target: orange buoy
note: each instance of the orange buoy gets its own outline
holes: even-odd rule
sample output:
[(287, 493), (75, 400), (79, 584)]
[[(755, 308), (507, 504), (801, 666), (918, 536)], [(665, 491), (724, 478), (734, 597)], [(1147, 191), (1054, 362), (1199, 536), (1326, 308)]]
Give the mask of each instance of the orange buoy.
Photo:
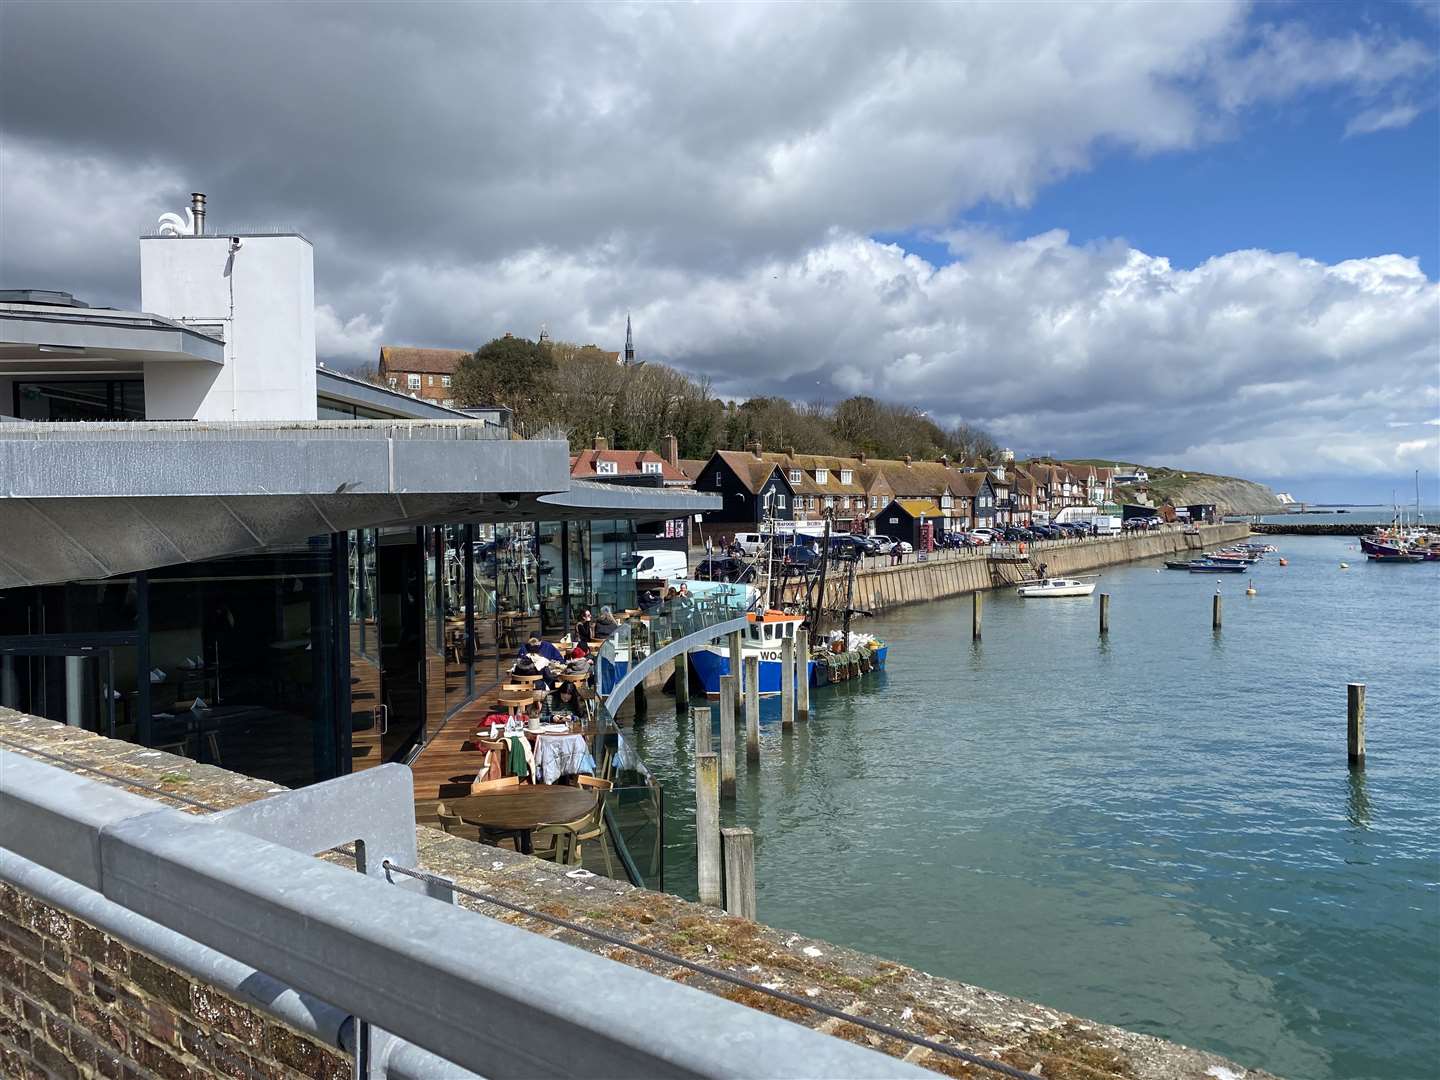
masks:
[(1279, 565), (1283, 567), (1288, 566), (1288, 561), (1283, 557), (1279, 559)]

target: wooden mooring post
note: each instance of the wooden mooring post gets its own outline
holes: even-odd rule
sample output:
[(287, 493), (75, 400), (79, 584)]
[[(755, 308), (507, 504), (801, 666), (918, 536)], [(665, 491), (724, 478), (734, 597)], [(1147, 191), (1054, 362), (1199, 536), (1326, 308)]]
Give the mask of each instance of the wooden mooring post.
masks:
[(746, 730), (746, 761), (758, 763), (760, 759), (759, 720), (759, 659), (756, 655), (746, 658), (744, 662), (744, 711)]
[(1101, 593), (1099, 599), (1099, 631), (1101, 635), (1108, 634), (1109, 624), (1109, 609), (1110, 595), (1106, 593)]
[(1365, 705), (1366, 683), (1349, 683), (1347, 687), (1347, 756), (1349, 764), (1353, 767), (1363, 767), (1365, 762)]
[(1217, 591), (1212, 600), (1212, 630), (1220, 630), (1222, 626), (1222, 595)]
[(719, 823), (718, 757), (713, 753), (696, 754), (695, 767), (697, 877), (699, 899), (702, 904), (717, 906), (722, 905), (722, 872)]
[(721, 829), (721, 841), (724, 863), (724, 908), (729, 914), (752, 921), (756, 920), (756, 890), (754, 856), (754, 833), (749, 827), (732, 827)]
[(796, 712), (799, 719), (808, 720), (810, 711), (810, 690), (809, 677), (810, 663), (809, 630), (801, 627), (796, 633), (796, 661), (797, 667)]
[(728, 639), (729, 653), (729, 673), (735, 677), (735, 705), (739, 706), (743, 689), (742, 654), (741, 636), (740, 631), (735, 631), (730, 634)]
[(793, 638), (783, 638), (781, 644), (780, 676), (781, 680), (781, 705), (782, 729), (793, 729), (795, 715), (795, 684), (796, 680), (795, 645)]
[(674, 694), (677, 711), (688, 708), (690, 703), (688, 652), (682, 651), (674, 660)]
[(982, 634), (983, 593), (977, 590), (972, 596), (972, 640), (981, 640)]
[(696, 754), (709, 753), (712, 749), (712, 741), (709, 709), (696, 707), (689, 710), (694, 736), (694, 749)]
[(720, 718), (720, 795), (722, 799), (733, 800), (736, 796), (736, 753), (735, 700), (733, 686), (738, 677), (726, 675), (720, 678), (719, 712)]

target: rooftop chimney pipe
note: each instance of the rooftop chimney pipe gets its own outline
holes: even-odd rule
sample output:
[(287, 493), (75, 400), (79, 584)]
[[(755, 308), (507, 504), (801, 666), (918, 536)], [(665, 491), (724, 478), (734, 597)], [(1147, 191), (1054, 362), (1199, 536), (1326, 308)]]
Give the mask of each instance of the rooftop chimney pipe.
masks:
[(191, 207), (194, 220), (194, 235), (199, 236), (204, 235), (205, 212), (206, 197), (204, 193), (194, 192), (192, 196), (192, 202)]

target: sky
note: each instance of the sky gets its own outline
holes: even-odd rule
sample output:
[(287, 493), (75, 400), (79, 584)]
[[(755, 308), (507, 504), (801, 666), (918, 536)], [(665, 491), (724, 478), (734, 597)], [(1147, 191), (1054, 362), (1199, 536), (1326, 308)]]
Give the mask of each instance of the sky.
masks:
[(0, 287), (63, 288), (94, 304), (138, 305), (138, 235), (204, 190), (213, 228), (296, 227), (315, 243), (318, 353), (334, 367), (373, 362), (382, 343), (472, 348), (506, 331), (619, 348), (631, 314), (640, 356), (709, 377), (718, 395), (832, 402), (858, 392), (923, 407), (937, 420), (978, 423), (1015, 451), (1171, 465), (1259, 478), (1310, 501), (1386, 501), (1422, 470), (1428, 503), (1440, 497), (1440, 3), (846, 4), (53, 4), (0, 4)]

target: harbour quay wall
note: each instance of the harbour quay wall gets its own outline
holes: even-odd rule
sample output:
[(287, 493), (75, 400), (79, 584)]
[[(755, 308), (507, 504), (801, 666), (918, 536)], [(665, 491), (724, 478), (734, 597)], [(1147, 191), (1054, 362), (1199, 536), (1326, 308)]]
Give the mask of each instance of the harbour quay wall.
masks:
[[(870, 565), (856, 573), (854, 607), (878, 613), (911, 603), (949, 598), (994, 588), (1011, 586), (1034, 572), (1025, 561), (1006, 562), (978, 549), (971, 551), (943, 551), (931, 553), (925, 562), (911, 561), (896, 565)], [(1174, 527), (1159, 532), (1067, 541), (1042, 541), (1026, 547), (1031, 564), (1045, 563), (1050, 576), (1074, 575), (1140, 559), (1181, 554), (1195, 554), (1248, 537), (1250, 527), (1242, 522), (1199, 526), (1199, 536)], [(827, 585), (827, 605), (842, 606), (845, 599), (834, 590), (844, 584)]]
[[(458, 905), (488, 916), (912, 1062), (944, 1076), (996, 1076), (909, 1040), (927, 1038), (1049, 1077), (1082, 1077), (1088, 1080), (1275, 1080), (1216, 1055), (1100, 1023), (727, 914), (720, 910), (602, 877), (571, 877), (570, 868), (421, 826), (417, 833), (421, 866), (521, 909), (504, 911), (462, 894)], [(43, 1078), (192, 1078), (265, 1077), (274, 1080), (342, 1080), (351, 1076), (354, 1058), (306, 1037), (251, 1005), (22, 889), (0, 883), (0, 1076)], [(148, 796), (187, 812), (240, 805), (273, 794), (277, 785), (0, 707), (0, 737), (7, 750), (42, 755), (47, 763), (114, 786), (138, 785)], [(616, 937), (894, 1028), (889, 1036), (613, 943)], [(607, 935), (597, 938), (545, 922), (524, 912), (540, 911)], [(351, 869), (354, 862), (329, 852), (323, 857)]]
[(1251, 531), (1258, 534), (1279, 535), (1342, 536), (1353, 537), (1367, 535), (1376, 531), (1377, 527), (1374, 523), (1353, 523), (1258, 523), (1250, 526)]

